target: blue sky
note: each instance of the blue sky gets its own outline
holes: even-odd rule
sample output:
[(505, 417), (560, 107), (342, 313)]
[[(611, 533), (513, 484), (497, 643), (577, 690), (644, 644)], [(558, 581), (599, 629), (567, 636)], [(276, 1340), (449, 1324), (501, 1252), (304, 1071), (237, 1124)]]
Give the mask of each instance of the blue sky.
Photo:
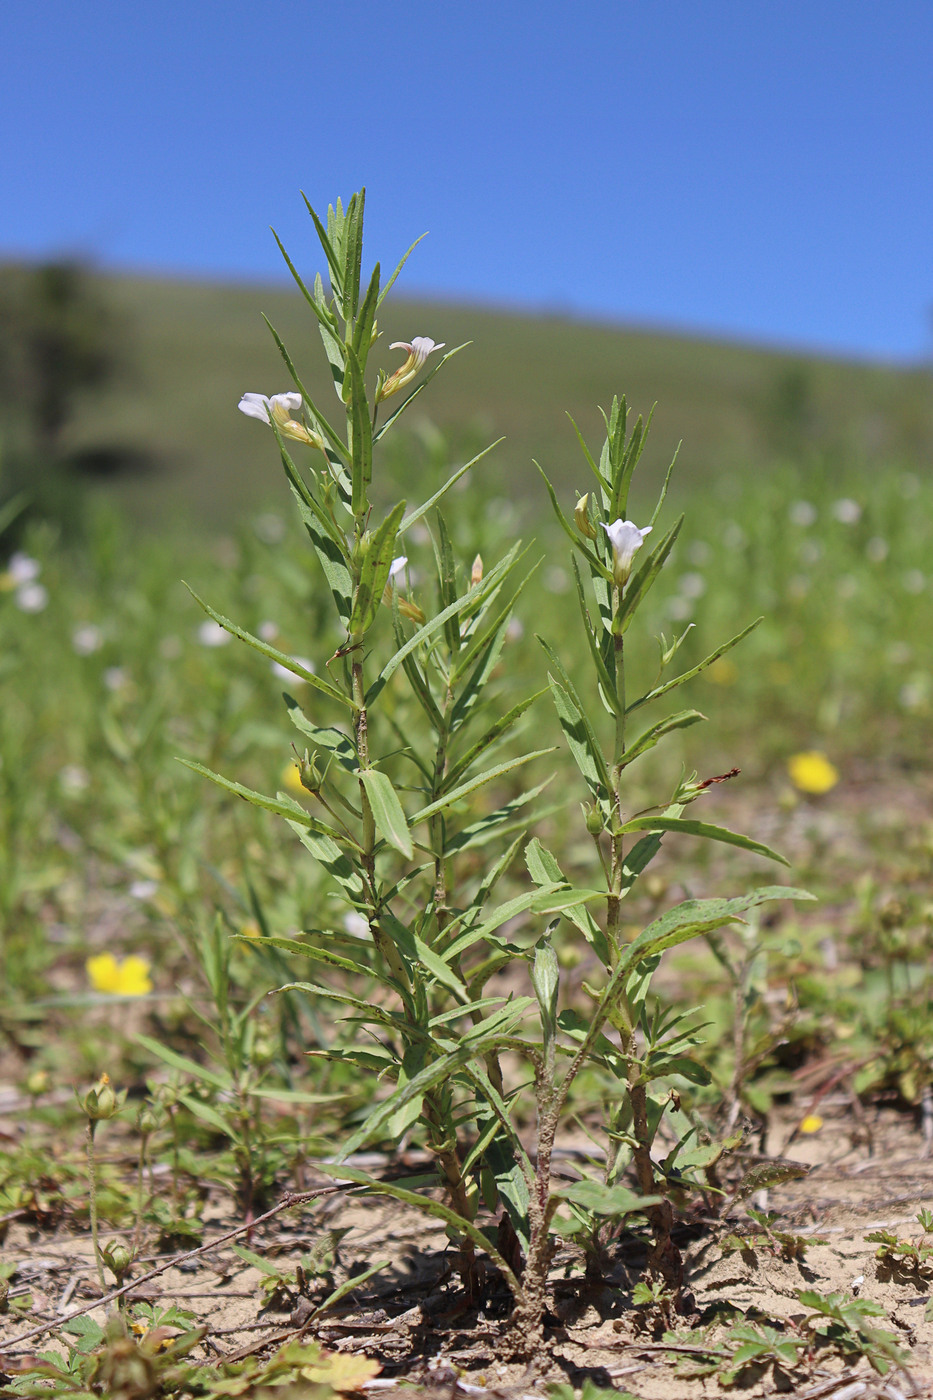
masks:
[(369, 259), (391, 264), (417, 234), (431, 231), (405, 271), (404, 290), (884, 359), (928, 359), (933, 341), (933, 2), (920, 0), (578, 0), (575, 5), (536, 0), (168, 0), (140, 7), (112, 0), (31, 0), (2, 7), (0, 30), (5, 76), (0, 95), (0, 256), (86, 254), (103, 266), (241, 279), (278, 278), (282, 268), (267, 225), (273, 224), (305, 270), (318, 266), (299, 189), (319, 206), (366, 183)]

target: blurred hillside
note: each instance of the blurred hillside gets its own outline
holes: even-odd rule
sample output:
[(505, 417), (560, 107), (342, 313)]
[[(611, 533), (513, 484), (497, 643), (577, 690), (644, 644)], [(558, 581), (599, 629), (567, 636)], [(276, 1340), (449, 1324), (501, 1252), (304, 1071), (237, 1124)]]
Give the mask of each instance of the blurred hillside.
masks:
[[(501, 434), (507, 437), (488, 468), (501, 487), (503, 471), (514, 481), (515, 492), (539, 498), (532, 456), (562, 485), (579, 484), (578, 451), (565, 411), (572, 413), (589, 440), (602, 438), (596, 407), (623, 390), (637, 411), (660, 405), (650, 443), (654, 461), (666, 464), (681, 439), (680, 486), (698, 485), (723, 472), (765, 471), (780, 460), (838, 462), (869, 468), (900, 463), (922, 470), (933, 454), (933, 375), (928, 367), (907, 369), (794, 355), (750, 346), (480, 307), (419, 302), (390, 297), (380, 321), (384, 350), (376, 361), (392, 367), (400, 358), (388, 343), (426, 334), (449, 345), (472, 342), (435, 380), (408, 419), (411, 427), (426, 417), (450, 435), (455, 455), (473, 451)], [(262, 317), (269, 316), (325, 412), (334, 402), (314, 324), (298, 291), (288, 286), (219, 285), (153, 278), (94, 275), (94, 290), (131, 347), (123, 374), (81, 397), (64, 435), (68, 451), (78, 462), (149, 464), (145, 469), (110, 473), (91, 487), (117, 498), (142, 522), (158, 524), (182, 516), (209, 527), (228, 525), (248, 509), (283, 499), (284, 489), (272, 446), (258, 426), (235, 411), (243, 391), (276, 392), (292, 387)]]

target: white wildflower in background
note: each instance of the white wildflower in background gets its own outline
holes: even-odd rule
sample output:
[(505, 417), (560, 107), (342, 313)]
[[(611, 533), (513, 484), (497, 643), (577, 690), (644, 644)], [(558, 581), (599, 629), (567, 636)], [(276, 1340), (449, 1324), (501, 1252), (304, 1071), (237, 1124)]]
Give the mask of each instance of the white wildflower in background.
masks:
[(506, 627), (506, 639), (511, 642), (515, 642), (521, 639), (524, 635), (524, 627), (520, 620), (517, 616), (513, 615), (509, 620)]
[(159, 644), (159, 655), (166, 660), (173, 660), (178, 658), (181, 654), (183, 649), (181, 640), (175, 635), (171, 634), (163, 637)]
[[(273, 674), (280, 678), (289, 680), (296, 684), (301, 684), (305, 683), (303, 679), (281, 663), (273, 662), (271, 667)], [(313, 662), (307, 658), (296, 656), (292, 658), (295, 663), (309, 672), (314, 673), (315, 669)]]
[(389, 571), (389, 580), (394, 580), (405, 568), (408, 562), (407, 556), (399, 556), (392, 560)]
[(704, 577), (699, 572), (686, 572), (679, 580), (678, 588), (681, 595), (686, 598), (693, 599), (698, 599), (705, 594), (707, 586)]
[(914, 713), (926, 710), (930, 697), (930, 678), (924, 673), (918, 673), (902, 686), (899, 692), (899, 702), (905, 710)]
[(695, 611), (694, 601), (682, 595), (676, 595), (667, 600), (665, 610), (668, 616), (672, 621), (679, 622), (690, 621)]
[(445, 343), (436, 344), (430, 337), (416, 337), (410, 342), (395, 342), (390, 345), (390, 349), (402, 349), (408, 352), (407, 358), (403, 365), (386, 378), (377, 390), (375, 400), (377, 404), (398, 392), (414, 379), (430, 354), (445, 347)]
[(812, 537), (801, 541), (798, 551), (798, 556), (802, 564), (809, 566), (815, 565), (821, 559), (824, 552), (822, 542), (818, 539)]
[(889, 550), (889, 546), (887, 542), (883, 537), (875, 536), (868, 540), (866, 547), (866, 555), (870, 562), (875, 563), (881, 563), (885, 561), (888, 556)]
[(129, 675), (125, 668), (118, 666), (114, 666), (106, 669), (104, 673), (104, 683), (107, 689), (113, 692), (118, 691), (126, 687), (129, 681)]
[(724, 547), (732, 552), (738, 552), (744, 549), (749, 541), (746, 532), (738, 522), (729, 521), (723, 529), (722, 540)]
[(862, 508), (857, 502), (850, 498), (841, 498), (833, 503), (832, 512), (834, 518), (842, 524), (851, 525), (857, 524), (862, 515)]
[(804, 528), (811, 526), (817, 520), (817, 510), (813, 504), (803, 499), (792, 503), (788, 510), (788, 518), (792, 524)]
[(857, 594), (859, 587), (858, 579), (854, 575), (848, 574), (839, 578), (837, 585), (837, 593), (840, 599), (847, 600), (852, 598)]
[(158, 882), (146, 879), (139, 879), (132, 882), (129, 889), (129, 893), (132, 898), (141, 901), (146, 901), (151, 900), (158, 890)]
[(38, 561), (23, 552), (16, 552), (11, 556), (6, 570), (7, 576), (13, 586), (18, 587), (31, 582), (38, 578), (41, 571), (41, 567)]
[(285, 521), (276, 512), (265, 512), (257, 517), (254, 523), (254, 531), (258, 538), (265, 544), (272, 545), (279, 543), (284, 539), (286, 531)]
[(100, 628), (92, 624), (84, 624), (74, 629), (72, 636), (72, 648), (79, 655), (86, 656), (97, 652), (103, 646), (103, 635)]
[(652, 530), (651, 525), (641, 529), (628, 520), (617, 519), (609, 525), (603, 524), (612, 546), (614, 559), (613, 570), (614, 581), (619, 587), (623, 586), (630, 576), (635, 553), (640, 549), (646, 537)]
[(365, 917), (356, 910), (351, 910), (344, 916), (343, 923), (346, 933), (357, 939), (368, 939), (370, 932), (368, 922)]
[(64, 766), (59, 773), (59, 783), (64, 793), (75, 797), (86, 791), (90, 784), (90, 777), (87, 771), (78, 765), (70, 764)]
[(25, 613), (38, 613), (44, 610), (50, 598), (47, 590), (40, 582), (29, 582), (18, 588), (14, 596), (16, 606)]
[(277, 623), (271, 620), (266, 620), (261, 623), (258, 629), (258, 635), (260, 639), (268, 643), (272, 643), (279, 634), (279, 627)]
[(894, 666), (907, 664), (911, 659), (913, 655), (913, 648), (906, 641), (896, 641), (889, 646), (886, 653), (886, 659), (888, 664)]
[(694, 541), (688, 546), (687, 553), (688, 562), (696, 567), (701, 568), (706, 566), (710, 561), (712, 557), (712, 550), (708, 543), (704, 541)]
[(905, 591), (911, 594), (916, 595), (923, 593), (926, 587), (926, 578), (922, 571), (918, 569), (913, 569), (906, 572), (903, 576), (902, 581), (902, 585)]
[(543, 576), (543, 584), (547, 591), (557, 594), (565, 593), (569, 586), (569, 579), (566, 571), (561, 566), (552, 566), (546, 570)]
[(808, 594), (810, 590), (810, 580), (807, 576), (800, 574), (789, 577), (787, 585), (787, 593), (789, 598), (793, 601), (802, 601)]
[(222, 626), (212, 619), (207, 619), (198, 626), (197, 636), (201, 645), (211, 648), (216, 648), (226, 645), (231, 639), (231, 635)]

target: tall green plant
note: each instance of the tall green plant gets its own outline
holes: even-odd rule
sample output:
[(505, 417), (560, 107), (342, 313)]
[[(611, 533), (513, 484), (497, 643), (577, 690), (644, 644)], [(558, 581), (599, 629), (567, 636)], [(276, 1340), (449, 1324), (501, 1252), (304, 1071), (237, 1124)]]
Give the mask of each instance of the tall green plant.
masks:
[[(493, 564), (458, 559), (438, 502), (479, 458), (473, 458), (418, 506), (382, 503), (374, 486), (377, 447), (457, 347), (424, 368), (440, 345), (414, 336), (399, 369), (370, 371), (378, 308), (402, 265), (383, 288), (378, 264), (365, 286), (362, 277), (363, 193), (321, 218), (308, 206), (329, 270), (309, 288), (285, 257), (318, 325), (340, 409), (330, 417), (312, 400), (278, 335), (272, 330), (295, 388), (272, 396), (246, 394), (239, 407), (270, 426), (336, 612), (339, 644), (317, 670), (281, 652), (202, 603), (213, 620), (311, 687), (311, 705), (283, 697), (304, 749), (300, 770), (306, 803), (283, 792), (269, 798), (192, 763), (228, 791), (282, 816), (331, 879), (338, 917), (298, 938), (269, 938), (276, 949), (312, 960), (328, 980), (288, 985), (346, 1008), (348, 1033), (328, 1051), (390, 1087), (340, 1148), (343, 1160), (368, 1141), (396, 1142), (415, 1132), (434, 1158), (430, 1179), (382, 1183), (344, 1162), (332, 1171), (441, 1219), (459, 1248), (461, 1280), (471, 1298), (482, 1290), (481, 1250), (497, 1265), (514, 1295), (516, 1334), (527, 1351), (541, 1334), (552, 1227), (563, 1205), (594, 1241), (604, 1221), (647, 1212), (654, 1232), (651, 1271), (669, 1275), (671, 1203), (667, 1180), (649, 1155), (659, 1117), (649, 1087), (670, 1074), (696, 1074), (686, 1052), (695, 1037), (679, 1017), (657, 1015), (648, 1006), (649, 979), (664, 949), (732, 921), (762, 901), (800, 893), (775, 886), (732, 900), (690, 901), (653, 922), (632, 944), (622, 937), (621, 904), (669, 831), (685, 831), (774, 856), (757, 842), (683, 817), (706, 784), (682, 781), (671, 801), (646, 816), (626, 812), (626, 768), (670, 731), (702, 718), (695, 710), (667, 716), (632, 739), (628, 717), (694, 675), (728, 647), (672, 681), (663, 678), (680, 644), (664, 645), (658, 682), (642, 697), (626, 697), (624, 640), (677, 535), (678, 522), (635, 571), (633, 559), (661, 511), (643, 531), (626, 519), (627, 490), (645, 438), (641, 422), (627, 439), (625, 404), (613, 403), (600, 462), (586, 454), (600, 493), (579, 503), (573, 525), (552, 501), (584, 564), (576, 576), (583, 609), (582, 650), (610, 725), (605, 743), (579, 683), (580, 657), (564, 661), (549, 647), (550, 687), (568, 745), (591, 794), (588, 818), (600, 879), (595, 886), (575, 887), (537, 839), (526, 842), (522, 815), (544, 785), (518, 783), (519, 770), (550, 751), (508, 748), (536, 697), (505, 694), (503, 657), (515, 600), (530, 580), (518, 542)], [(552, 1188), (550, 1162), (568, 1092), (587, 1065), (614, 1076), (620, 1103), (604, 1126), (609, 1147), (605, 1179)], [(562, 917), (589, 942), (595, 969), (590, 1014), (561, 1004), (559, 965), (551, 937)], [(407, 532), (431, 524), (434, 584), (419, 586), (402, 549)], [(529, 1152), (519, 1129), (528, 1066), (537, 1100), (537, 1148)], [(496, 891), (523, 846), (530, 881), (501, 901)], [(525, 969), (530, 994), (503, 993), (495, 975)], [(513, 931), (518, 919), (548, 924), (532, 944)], [(365, 920), (366, 941), (347, 933), (339, 910)], [(501, 1211), (498, 1234), (480, 1225), (481, 1206)], [(288, 452), (293, 441), (311, 450), (310, 466), (300, 468)], [(510, 1082), (503, 1073), (503, 1054), (524, 1069)], [(621, 1181), (631, 1157), (638, 1192)], [(404, 392), (398, 406), (379, 423), (384, 404)], [(583, 591), (587, 574), (595, 602), (592, 616)]]

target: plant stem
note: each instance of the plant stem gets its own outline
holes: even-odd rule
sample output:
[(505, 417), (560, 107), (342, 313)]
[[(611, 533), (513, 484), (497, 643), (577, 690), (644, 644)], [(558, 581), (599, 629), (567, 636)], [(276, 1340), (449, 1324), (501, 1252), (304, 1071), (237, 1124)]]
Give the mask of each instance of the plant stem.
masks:
[(99, 1242), (97, 1200), (97, 1177), (94, 1141), (97, 1120), (88, 1119), (86, 1133), (86, 1148), (88, 1168), (89, 1200), (89, 1210), (93, 1249), (97, 1274), (103, 1296), (107, 1291), (102, 1265)]

